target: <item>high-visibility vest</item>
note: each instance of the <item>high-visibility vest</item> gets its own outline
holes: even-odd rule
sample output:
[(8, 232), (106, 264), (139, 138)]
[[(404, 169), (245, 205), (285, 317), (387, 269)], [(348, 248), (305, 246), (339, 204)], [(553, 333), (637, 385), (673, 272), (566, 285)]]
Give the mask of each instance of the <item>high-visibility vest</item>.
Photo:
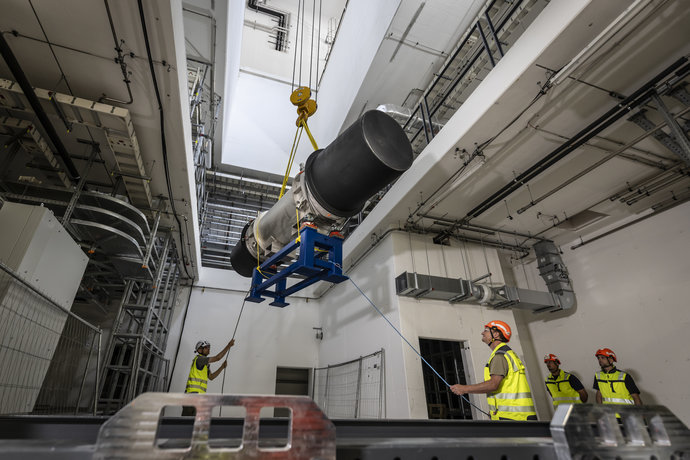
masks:
[(545, 381), (548, 389), (552, 396), (554, 408), (555, 408), (560, 404), (577, 404), (581, 402), (579, 393), (573, 389), (569, 381), (570, 374), (560, 369), (559, 375), (554, 379), (552, 374)]
[(614, 373), (608, 373), (601, 371), (596, 373), (595, 379), (597, 380), (599, 390), (602, 396), (602, 403), (607, 404), (632, 405), (635, 403), (625, 384), (626, 373), (617, 369)]
[(502, 380), (496, 391), (487, 395), (492, 420), (503, 418), (514, 420), (526, 420), (530, 416), (536, 416), (530, 388), (526, 376), (524, 364), (506, 343), (500, 343), (492, 352), (484, 369), (484, 377), (485, 381), (490, 379), (489, 364), (496, 354), (496, 359), (506, 359), (508, 363), (508, 373)]
[(207, 389), (208, 373), (208, 365), (204, 366), (202, 370), (199, 370), (196, 365), (197, 360), (200, 355), (197, 355), (194, 359), (192, 363), (186, 387), (185, 393), (206, 393)]

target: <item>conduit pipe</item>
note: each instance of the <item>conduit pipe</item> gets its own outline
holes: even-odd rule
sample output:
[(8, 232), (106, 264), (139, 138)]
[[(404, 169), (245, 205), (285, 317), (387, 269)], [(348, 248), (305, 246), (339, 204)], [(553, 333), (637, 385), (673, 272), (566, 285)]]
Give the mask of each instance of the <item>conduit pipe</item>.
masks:
[(258, 263), (278, 251), (296, 237), (302, 222), (309, 222), (325, 233), (334, 230), (348, 218), (360, 212), (368, 198), (396, 179), (411, 166), (413, 159), (412, 149), (405, 133), (394, 119), (380, 111), (373, 110), (367, 112), (324, 149), (315, 151), (308, 157), (304, 170), (299, 172), (293, 180), (293, 187), (271, 208), (246, 225), (242, 231), (241, 238), (232, 250), (231, 261), (233, 268), (242, 276), (249, 277)]
[(72, 182), (76, 183), (80, 179), (80, 175), (55, 129), (48, 117), (33, 89), (7, 42), (2, 34), (0, 34), (0, 51), (8, 67), (17, 81), (43, 128), (56, 149), (58, 154), (62, 159)]
[[(618, 149), (612, 152), (595, 163), (581, 171), (577, 174), (566, 180), (553, 189), (540, 196), (516, 211), (519, 215), (539, 203), (545, 199), (551, 196), (566, 186), (597, 168), (646, 138), (653, 133), (666, 125), (666, 123), (661, 123), (653, 128), (653, 129), (642, 134)], [(690, 108), (685, 108), (677, 117), (681, 116), (690, 110)]]
[(688, 58), (683, 56), (654, 77), (624, 100), (618, 103), (602, 116), (598, 118), (567, 141), (540, 160), (467, 213), (465, 220), (468, 221), (479, 216), (498, 203), (505, 199), (515, 191), (565, 157), (586, 142), (610, 126), (628, 113), (632, 109), (644, 103), (654, 91), (655, 85), (675, 72), (680, 77), (685, 75), (690, 69), (687, 64)]

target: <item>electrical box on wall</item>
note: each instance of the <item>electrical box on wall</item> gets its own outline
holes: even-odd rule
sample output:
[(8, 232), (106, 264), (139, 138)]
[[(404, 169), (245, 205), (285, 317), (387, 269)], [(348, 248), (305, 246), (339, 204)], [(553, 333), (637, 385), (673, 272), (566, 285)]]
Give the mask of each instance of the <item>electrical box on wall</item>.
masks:
[(70, 309), (89, 259), (48, 208), (40, 206), (33, 206), (17, 203), (5, 202), (0, 209), (0, 261), (28, 283), (63, 307)]

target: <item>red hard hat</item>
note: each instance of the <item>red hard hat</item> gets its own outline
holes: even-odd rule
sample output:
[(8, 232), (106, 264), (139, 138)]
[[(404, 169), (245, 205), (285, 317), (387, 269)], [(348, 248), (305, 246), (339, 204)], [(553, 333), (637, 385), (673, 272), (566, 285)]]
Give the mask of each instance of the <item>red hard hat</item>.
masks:
[(595, 357), (599, 356), (603, 356), (607, 357), (612, 358), (614, 362), (618, 362), (615, 354), (611, 349), (607, 348), (601, 348), (603, 349), (598, 349), (595, 354)]
[(486, 328), (496, 328), (501, 331), (506, 340), (509, 341), (512, 333), (510, 326), (506, 323), (502, 321), (498, 320), (493, 320), (495, 321), (491, 321), (484, 326)]
[(544, 356), (544, 363), (549, 362), (547, 361), (552, 361), (559, 365), (561, 364), (560, 360), (558, 358), (555, 354), (548, 354)]

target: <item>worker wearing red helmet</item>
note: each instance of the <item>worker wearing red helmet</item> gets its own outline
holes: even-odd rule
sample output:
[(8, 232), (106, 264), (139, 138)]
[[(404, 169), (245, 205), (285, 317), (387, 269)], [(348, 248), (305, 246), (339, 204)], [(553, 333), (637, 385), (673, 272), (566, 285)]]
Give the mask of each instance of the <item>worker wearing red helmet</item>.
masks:
[(559, 368), (561, 363), (557, 356), (553, 354), (548, 354), (544, 356), (544, 361), (550, 373), (545, 382), (548, 391), (552, 397), (554, 408), (561, 404), (575, 404), (587, 402), (588, 395), (579, 379), (575, 376)]
[(457, 384), (450, 387), (454, 394), (460, 395), (468, 393), (479, 394), (486, 394), (490, 409), (491, 420), (537, 420), (536, 414), (529, 384), (526, 377), (525, 368), (521, 360), (507, 344), (512, 334), (510, 326), (502, 321), (489, 321), (482, 333), (482, 341), (488, 345), (492, 351), (484, 370), (484, 382), (470, 385), (463, 385)]
[(614, 363), (618, 361), (615, 354), (610, 348), (603, 348), (596, 351), (595, 356), (598, 361), (602, 371), (596, 373), (593, 386), (596, 391), (596, 402), (600, 404), (637, 405), (643, 405), (640, 396), (640, 392), (631, 376), (627, 373), (616, 368)]

